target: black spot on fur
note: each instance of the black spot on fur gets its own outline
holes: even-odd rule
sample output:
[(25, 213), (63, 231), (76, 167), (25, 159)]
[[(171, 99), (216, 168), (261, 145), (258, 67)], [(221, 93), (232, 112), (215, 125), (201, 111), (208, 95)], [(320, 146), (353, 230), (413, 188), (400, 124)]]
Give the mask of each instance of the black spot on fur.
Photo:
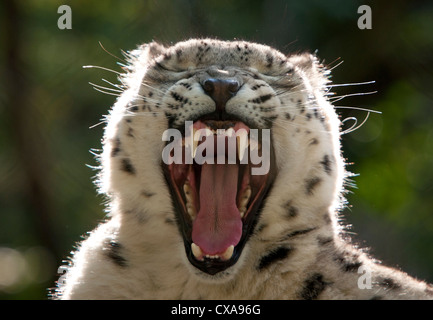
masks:
[(323, 216), (323, 218), (326, 224), (330, 224), (332, 221), (329, 213), (327, 211)]
[(121, 244), (113, 240), (111, 240), (106, 242), (104, 247), (103, 250), (108, 258), (114, 263), (119, 266), (121, 267), (125, 267), (129, 264), (127, 264), (127, 260), (121, 255), (121, 250), (122, 252), (123, 248)]
[(127, 132), (127, 136), (128, 136), (132, 138), (134, 138), (134, 130), (133, 129), (129, 127)]
[(262, 270), (268, 267), (272, 264), (279, 261), (286, 259), (288, 257), (292, 250), (292, 248), (288, 247), (281, 247), (271, 252), (265, 256), (261, 258), (258, 266), (258, 270)]
[(303, 289), (300, 294), (300, 297), (305, 300), (313, 300), (318, 298), (319, 296), (324, 290), (326, 288), (327, 284), (323, 279), (323, 275), (319, 274), (320, 273), (315, 273), (309, 278), (305, 280)]
[(170, 94), (174, 100), (183, 103), (181, 104), (185, 104), (189, 102), (190, 101), (186, 98), (182, 96), (176, 92), (172, 91)]
[(266, 57), (267, 64), (266, 66), (267, 68), (271, 68), (274, 60), (273, 56), (269, 54), (267, 54)]
[(173, 218), (166, 218), (164, 222), (169, 225), (176, 225), (176, 220)]
[(393, 279), (389, 278), (383, 278), (379, 283), (379, 285), (386, 288), (387, 289), (392, 290), (396, 290), (400, 288), (401, 288), (400, 284), (396, 283)]
[(255, 91), (256, 90), (260, 88), (260, 87), (267, 86), (264, 84), (258, 84), (254, 85), (252, 88), (251, 86), (251, 90)]
[(114, 157), (118, 155), (121, 150), (120, 145), (121, 147), (121, 143), (119, 138), (117, 138), (114, 140), (114, 144), (111, 152), (111, 157)]
[(301, 114), (305, 112), (305, 105), (303, 104), (301, 99), (298, 99), (296, 103), (298, 108), (300, 109), (300, 112)]
[(256, 233), (259, 233), (263, 231), (267, 226), (266, 224), (262, 223), (263, 224), (259, 224), (256, 228)]
[(325, 171), (328, 175), (331, 174), (332, 171), (330, 157), (327, 155), (325, 155), (320, 163), (323, 167)]
[(130, 174), (134, 174), (136, 173), (135, 169), (130, 160), (131, 159), (123, 158), (121, 164), (121, 170)]
[(362, 267), (362, 262), (346, 262), (342, 267), (345, 272), (357, 272), (357, 271), (361, 265)]
[(317, 229), (318, 228), (312, 227), (314, 228), (311, 228), (299, 230), (294, 231), (287, 234), (284, 238), (284, 240), (285, 240), (296, 237), (297, 236), (307, 234)]
[(149, 198), (155, 195), (155, 194), (156, 193), (150, 192), (143, 190), (141, 193), (142, 196), (146, 198)]
[(292, 205), (292, 200), (290, 200), (284, 205), (284, 209), (286, 209), (287, 215), (285, 215), (289, 218), (293, 218), (296, 217), (299, 213), (299, 212), (298, 208), (297, 208)]
[(383, 300), (383, 297), (378, 295), (375, 295), (373, 296), (368, 300)]
[(272, 127), (273, 123), (278, 117), (278, 115), (273, 116), (263, 117), (264, 122), (265, 120), (266, 125), (268, 128)]
[(318, 145), (319, 144), (319, 140), (316, 138), (314, 138), (310, 140), (309, 145)]
[(342, 271), (347, 272), (357, 272), (360, 266), (362, 266), (362, 262), (358, 261), (358, 255), (356, 254), (352, 254), (348, 252), (344, 252), (342, 253), (337, 255), (334, 259), (336, 261), (340, 264), (340, 267)]
[(306, 187), (305, 185), (307, 195), (312, 195), (314, 190), (319, 184), (322, 180), (322, 179), (318, 177), (314, 177), (310, 179), (307, 179), (306, 182)]
[(319, 244), (319, 245), (324, 246), (329, 244), (333, 242), (333, 238), (331, 237), (320, 237), (320, 235), (317, 239), (317, 240)]
[(272, 94), (266, 94), (268, 95), (263, 95), (258, 98), (259, 102), (259, 103), (263, 103), (268, 100), (272, 98)]

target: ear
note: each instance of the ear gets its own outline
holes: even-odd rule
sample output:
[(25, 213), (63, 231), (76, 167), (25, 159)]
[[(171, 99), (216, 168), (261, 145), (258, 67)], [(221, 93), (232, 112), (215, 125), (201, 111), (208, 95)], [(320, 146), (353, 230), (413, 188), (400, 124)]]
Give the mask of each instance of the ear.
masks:
[(164, 46), (154, 41), (151, 41), (153, 42), (143, 44), (141, 45), (136, 49), (132, 51), (128, 52), (128, 56), (131, 61), (137, 61), (140, 63), (146, 64), (150, 61), (163, 54), (166, 49)]
[(304, 74), (308, 76), (309, 81), (314, 88), (318, 89), (322, 89), (329, 83), (329, 79), (330, 71), (326, 70), (315, 55), (308, 53), (304, 53), (300, 54), (295, 54), (288, 57), (288, 61), (297, 69), (300, 74)]
[(311, 69), (313, 69), (317, 67), (318, 61), (317, 57), (309, 53), (304, 53), (302, 54), (297, 54), (289, 56), (288, 57), (288, 61), (298, 68), (305, 71)]

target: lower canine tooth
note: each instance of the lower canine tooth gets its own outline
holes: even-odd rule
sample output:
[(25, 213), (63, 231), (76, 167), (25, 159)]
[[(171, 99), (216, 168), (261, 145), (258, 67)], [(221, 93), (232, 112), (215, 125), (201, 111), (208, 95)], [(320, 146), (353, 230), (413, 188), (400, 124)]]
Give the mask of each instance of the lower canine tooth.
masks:
[(203, 253), (200, 247), (198, 246), (194, 243), (191, 244), (191, 249), (194, 256), (199, 260), (203, 260)]
[(225, 252), (221, 255), (220, 256), (221, 259), (225, 261), (230, 259), (232, 257), (234, 250), (234, 246), (232, 245), (228, 247)]

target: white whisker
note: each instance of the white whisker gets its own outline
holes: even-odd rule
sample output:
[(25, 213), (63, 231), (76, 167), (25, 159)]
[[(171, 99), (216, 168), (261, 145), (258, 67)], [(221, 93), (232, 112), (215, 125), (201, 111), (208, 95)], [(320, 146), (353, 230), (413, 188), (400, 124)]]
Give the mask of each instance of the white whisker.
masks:
[(118, 57), (107, 50), (105, 48), (99, 40), (99, 44), (102, 49), (111, 56), (121, 61), (127, 62), (127, 61), (123, 59)]
[(343, 99), (347, 97), (356, 96), (368, 95), (377, 93), (377, 91), (372, 91), (370, 92), (366, 92), (347, 94), (342, 96), (338, 96), (330, 98), (329, 100), (333, 100), (334, 103)]
[(106, 90), (114, 92), (122, 93), (124, 91), (122, 90), (110, 88), (95, 84), (91, 82), (88, 83), (94, 87), (92, 88), (97, 88), (102, 90)]
[(121, 72), (116, 71), (111, 69), (99, 66), (90, 65), (86, 65), (81, 67), (84, 69), (91, 68), (101, 69), (102, 70), (111, 72), (119, 75), (123, 75), (123, 73)]
[(351, 86), (360, 85), (372, 84), (376, 82), (374, 80), (372, 81), (363, 82), (353, 83), (349, 83), (337, 84), (327, 85), (326, 87), (330, 88), (335, 87)]
[(369, 109), (359, 107), (347, 106), (334, 106), (334, 108), (342, 109), (346, 109), (355, 110), (364, 111), (373, 113), (382, 114), (382, 112), (380, 111)]
[(121, 92), (118, 93), (110, 92), (105, 91), (97, 87), (93, 86), (93, 89), (99, 92), (109, 95), (117, 96), (118, 97), (120, 96)]
[(357, 130), (358, 129), (363, 126), (369, 117), (370, 113), (371, 112), (367, 112), (367, 114), (364, 120), (358, 125), (357, 126), (358, 121), (357, 118), (353, 117), (349, 117), (343, 120), (342, 119), (342, 124), (349, 120), (354, 120), (354, 124), (349, 128), (341, 132), (341, 135), (347, 134)]

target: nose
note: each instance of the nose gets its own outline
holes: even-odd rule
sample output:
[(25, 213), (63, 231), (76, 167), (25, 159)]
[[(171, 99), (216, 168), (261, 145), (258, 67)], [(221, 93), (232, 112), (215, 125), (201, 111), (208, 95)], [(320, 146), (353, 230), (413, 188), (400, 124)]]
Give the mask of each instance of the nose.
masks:
[(216, 113), (224, 113), (226, 104), (229, 99), (236, 95), (240, 88), (240, 84), (238, 80), (234, 79), (226, 79), (210, 78), (206, 78), (202, 83), (202, 87), (206, 94), (210, 96), (214, 101), (216, 105)]

